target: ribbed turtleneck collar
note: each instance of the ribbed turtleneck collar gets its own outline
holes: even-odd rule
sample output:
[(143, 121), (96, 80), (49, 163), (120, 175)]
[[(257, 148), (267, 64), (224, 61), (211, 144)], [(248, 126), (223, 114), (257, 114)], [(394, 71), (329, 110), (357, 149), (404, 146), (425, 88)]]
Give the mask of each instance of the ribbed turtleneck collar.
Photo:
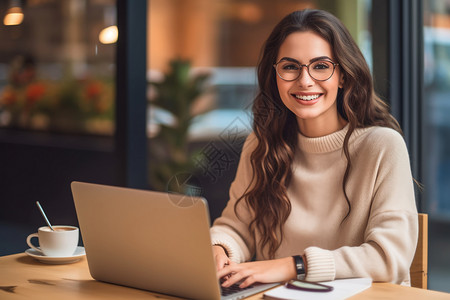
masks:
[[(299, 144), (299, 148), (303, 151), (313, 153), (323, 153), (330, 152), (338, 150), (342, 148), (345, 136), (349, 128), (349, 123), (344, 128), (340, 130), (325, 136), (319, 137), (310, 138), (303, 135), (300, 132), (298, 136)], [(351, 135), (349, 143), (353, 143), (354, 139), (367, 130), (369, 128), (356, 128)]]

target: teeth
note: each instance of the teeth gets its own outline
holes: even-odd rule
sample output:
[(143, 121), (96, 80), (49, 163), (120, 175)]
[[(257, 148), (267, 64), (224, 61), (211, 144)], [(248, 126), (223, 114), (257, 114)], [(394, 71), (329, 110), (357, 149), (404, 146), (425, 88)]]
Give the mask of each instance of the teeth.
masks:
[(310, 101), (316, 99), (321, 95), (319, 94), (315, 95), (311, 95), (307, 96), (299, 95), (295, 95), (296, 98), (302, 100), (306, 101)]

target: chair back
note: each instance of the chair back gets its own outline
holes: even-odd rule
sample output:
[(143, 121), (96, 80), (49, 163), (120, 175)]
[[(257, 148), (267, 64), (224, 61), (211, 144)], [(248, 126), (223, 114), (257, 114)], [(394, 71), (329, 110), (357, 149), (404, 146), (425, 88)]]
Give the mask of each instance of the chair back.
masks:
[(428, 265), (428, 214), (418, 214), (419, 220), (419, 233), (418, 242), (416, 250), (411, 267), (410, 268), (411, 286), (419, 288), (427, 289)]

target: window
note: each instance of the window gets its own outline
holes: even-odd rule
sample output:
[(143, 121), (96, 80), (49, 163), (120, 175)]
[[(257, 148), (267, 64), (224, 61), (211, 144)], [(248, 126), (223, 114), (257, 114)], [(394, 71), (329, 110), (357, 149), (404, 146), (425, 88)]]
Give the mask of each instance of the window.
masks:
[(89, 0), (85, 1), (75, 0), (62, 1), (54, 0), (30, 0), (26, 1), (13, 0), (0, 2), (0, 15), (2, 22), (0, 26), (0, 109), (0, 127), (27, 130), (64, 133), (77, 133), (101, 135), (111, 135), (114, 130), (115, 71), (115, 58), (117, 33), (116, 20), (116, 2), (112, 0)]
[(424, 4), (424, 101), (425, 114), (423, 118), (426, 135), (424, 135), (426, 148), (425, 150), (427, 161), (425, 165), (425, 181), (428, 212), (436, 218), (450, 219), (450, 184), (450, 122), (448, 117), (450, 113), (450, 1), (436, 1), (426, 0)]

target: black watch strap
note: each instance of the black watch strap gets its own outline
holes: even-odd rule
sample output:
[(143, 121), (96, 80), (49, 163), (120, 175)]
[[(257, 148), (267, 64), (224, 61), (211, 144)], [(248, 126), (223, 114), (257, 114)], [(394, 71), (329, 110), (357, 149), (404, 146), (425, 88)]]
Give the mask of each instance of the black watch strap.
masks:
[(294, 255), (296, 256), (291, 256), (294, 258), (297, 274), (297, 279), (300, 280), (304, 280), (306, 276), (306, 272), (304, 262), (302, 256), (298, 255)]

